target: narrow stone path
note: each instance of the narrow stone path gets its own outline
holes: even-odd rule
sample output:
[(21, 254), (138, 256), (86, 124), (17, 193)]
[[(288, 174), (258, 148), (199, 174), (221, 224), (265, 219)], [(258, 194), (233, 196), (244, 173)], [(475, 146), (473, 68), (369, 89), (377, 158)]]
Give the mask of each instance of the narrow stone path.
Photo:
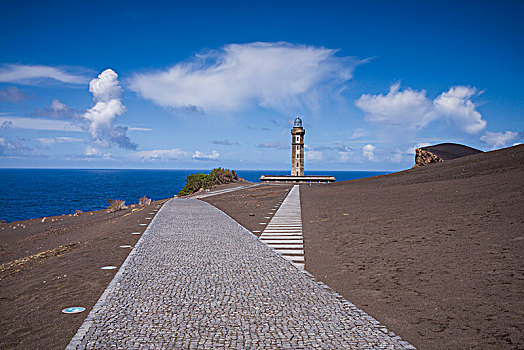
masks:
[(294, 185), (260, 236), (260, 240), (266, 244), (299, 269), (304, 269), (305, 261), (303, 243), (302, 224), (299, 185)]
[(309, 349), (313, 348), (332, 349), (409, 349), (413, 348), (363, 312), (324, 285), (318, 283), (306, 273), (300, 272), (227, 215), (205, 202), (193, 199), (172, 199), (161, 208), (82, 325), (66, 349)]

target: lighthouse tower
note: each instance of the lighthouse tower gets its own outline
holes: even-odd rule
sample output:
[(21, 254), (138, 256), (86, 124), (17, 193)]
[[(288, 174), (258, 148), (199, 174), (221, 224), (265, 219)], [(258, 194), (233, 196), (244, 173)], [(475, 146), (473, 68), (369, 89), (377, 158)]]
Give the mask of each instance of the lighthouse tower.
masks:
[(298, 115), (294, 121), (294, 125), (291, 130), (292, 140), (291, 144), (292, 146), (291, 169), (291, 176), (304, 176), (304, 140), (305, 130), (302, 126), (302, 121)]

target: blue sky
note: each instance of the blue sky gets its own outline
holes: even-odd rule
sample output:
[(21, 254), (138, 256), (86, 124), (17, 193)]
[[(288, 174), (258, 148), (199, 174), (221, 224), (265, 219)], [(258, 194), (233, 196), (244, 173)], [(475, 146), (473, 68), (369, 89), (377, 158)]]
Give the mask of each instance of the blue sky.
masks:
[(444, 142), (458, 142), (489, 151), (522, 142), (524, 125), (524, 82), (523, 2), (517, 1), (365, 1), (257, 1), (111, 2), (95, 1), (54, 2), (0, 1), (0, 167), (209, 169), (218, 166), (236, 169), (289, 169), (290, 122), (301, 114), (306, 128), (306, 170), (398, 170), (412, 167), (415, 147)]

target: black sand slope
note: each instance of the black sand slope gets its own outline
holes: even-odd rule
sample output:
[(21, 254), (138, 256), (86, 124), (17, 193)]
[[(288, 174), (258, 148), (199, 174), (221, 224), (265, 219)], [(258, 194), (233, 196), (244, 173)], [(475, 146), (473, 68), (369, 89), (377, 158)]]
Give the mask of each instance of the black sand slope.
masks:
[(301, 185), (301, 194), (306, 264), (307, 270), (420, 349), (524, 349), (524, 144), (502, 150), (470, 155), (382, 177), (323, 185)]
[(482, 151), (471, 147), (459, 144), (453, 143), (443, 143), (432, 146), (422, 147), (421, 149), (428, 151), (435, 155), (443, 160), (450, 160), (463, 157), (480, 153), (482, 153)]

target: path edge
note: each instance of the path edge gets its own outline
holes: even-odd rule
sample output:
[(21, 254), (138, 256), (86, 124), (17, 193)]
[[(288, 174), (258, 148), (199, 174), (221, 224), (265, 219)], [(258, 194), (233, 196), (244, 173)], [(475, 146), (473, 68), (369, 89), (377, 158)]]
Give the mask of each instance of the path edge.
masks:
[(158, 211), (149, 224), (121, 266), (96, 303), (91, 310), (86, 318), (78, 329), (76, 333), (64, 350), (72, 350), (77, 349), (88, 332), (94, 321), (96, 313), (98, 312), (105, 303), (108, 296), (115, 288), (121, 279), (124, 271), (132, 257), (136, 254), (137, 249), (143, 241), (143, 237), (148, 234), (149, 234), (150, 228), (155, 221), (159, 213), (163, 211), (165, 205), (176, 198), (171, 198), (162, 204), (162, 206)]

